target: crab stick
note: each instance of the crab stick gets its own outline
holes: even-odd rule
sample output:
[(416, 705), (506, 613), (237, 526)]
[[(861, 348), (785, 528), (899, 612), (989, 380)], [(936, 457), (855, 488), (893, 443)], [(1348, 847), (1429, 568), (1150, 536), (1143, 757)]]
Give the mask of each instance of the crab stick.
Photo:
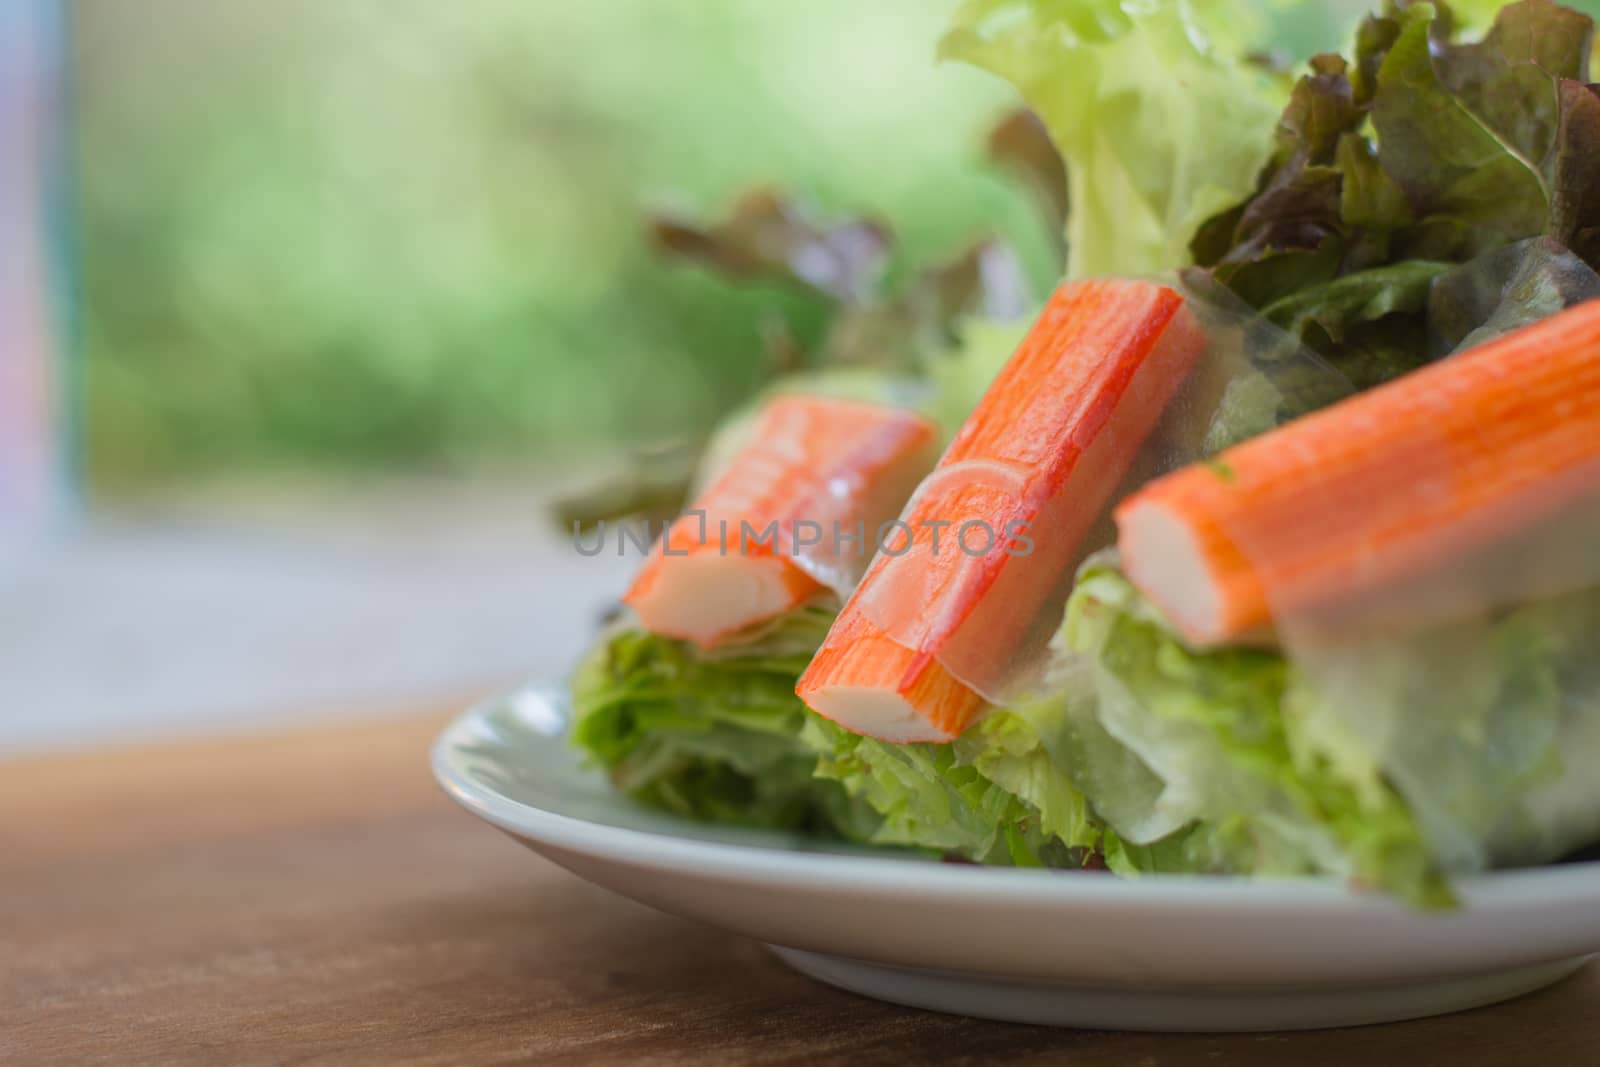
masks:
[[(1590, 301), (1328, 408), (1152, 483), (1123, 502), (1115, 513), (1123, 566), (1130, 580), (1197, 646), (1213, 645), (1265, 632), (1283, 611), (1330, 607), (1494, 545), (1600, 490), (1600, 303)], [(1486, 570), (1480, 581), (1501, 580)]]
[(906, 529), (888, 537), (796, 688), (810, 708), (853, 731), (893, 742), (950, 741), (984, 712), (986, 694), (998, 690), (1032, 635), (1054, 630), (1084, 539), (1103, 512), (1203, 348), (1201, 331), (1174, 290), (1144, 281), (1088, 280), (1062, 286), (951, 444), (937, 468), (918, 489), (901, 520)]
[(906, 410), (829, 398), (791, 395), (774, 398), (761, 412), (748, 443), (664, 535), (624, 598), (648, 630), (708, 647), (752, 625), (776, 617), (834, 586), (849, 585), (870, 556), (873, 531), (894, 516), (933, 461), (938, 432), (933, 422)]

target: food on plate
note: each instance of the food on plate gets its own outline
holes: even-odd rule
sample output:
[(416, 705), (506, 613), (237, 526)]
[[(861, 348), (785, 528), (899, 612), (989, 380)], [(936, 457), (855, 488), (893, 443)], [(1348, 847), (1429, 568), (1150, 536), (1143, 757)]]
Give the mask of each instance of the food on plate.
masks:
[(790, 395), (775, 398), (763, 408), (744, 448), (667, 531), (624, 598), (648, 631), (710, 647), (734, 634), (796, 608), (829, 588), (846, 594), (869, 559), (869, 537), (894, 516), (932, 461), (939, 431), (931, 421), (911, 411), (832, 398)]
[(1600, 303), (1585, 303), (1471, 349), (1147, 485), (1118, 508), (1119, 554), (1097, 560), (1082, 574), (1064, 625), (1064, 648), (1088, 660), (1091, 683), (1077, 713), (1112, 741), (1072, 772), (1091, 806), (1126, 838), (1171, 846), (1165, 869), (1338, 874), (1425, 903), (1450, 903), (1450, 878), (1494, 865), (1546, 862), (1600, 839), (1600, 790), (1583, 766), (1600, 729), (1600, 483)]
[(673, 729), (738, 770), (738, 786), (666, 783), (655, 801), (695, 815), (746, 821), (781, 792), (791, 825), (983, 863), (1154, 873), (1331, 876), (1429, 908), (1453, 905), (1459, 877), (1493, 867), (1553, 862), (1600, 839), (1600, 579), (1600, 93), (1587, 82), (1593, 23), (1551, 0), (1525, 0), (1496, 9), (1391, 2), (1359, 24), (1349, 58), (1323, 53), (1293, 82), (1262, 67), (1251, 21), (1228, 3), (968, 0), (942, 49), (1013, 81), (1063, 154), (1067, 181), (1067, 277), (994, 381), (963, 380), (967, 418), (860, 580), (838, 582), (831, 601), (773, 593), (774, 616), (730, 635), (719, 622), (680, 629), (706, 647), (628, 631), (577, 676), (578, 739), (610, 767), (663, 766), (690, 750)]
[(718, 469), (691, 509), (666, 529), (623, 600), (638, 617), (615, 626), (580, 669), (574, 681), (576, 739), (607, 767), (619, 788), (684, 813), (776, 826), (827, 824), (851, 818), (845, 797), (810, 781), (814, 761), (798, 740), (803, 710), (793, 693), (794, 680), (817, 646), (836, 609), (870, 559), (870, 539), (885, 520), (892, 519), (933, 459), (939, 433), (934, 423), (913, 411), (829, 397), (779, 394), (762, 407), (740, 448)]
[(1092, 280), (1062, 285), (907, 507), (895, 544), (885, 544), (797, 686), (810, 708), (851, 731), (892, 742), (952, 740), (984, 710), (985, 696), (1011, 667), (1041, 612), (1059, 616), (1081, 541), (1121, 482), (1204, 347), (1204, 338), (1175, 290), (1149, 282)]
[(686, 816), (726, 823), (858, 837), (870, 835), (878, 819), (867, 804), (852, 800), (841, 787), (815, 779), (816, 755), (800, 739), (807, 713), (793, 686), (829, 627), (835, 611), (820, 599), (804, 604), (707, 653), (690, 642), (658, 636), (622, 618), (609, 625), (577, 668), (571, 683), (574, 743), (607, 772), (613, 785), (641, 802)]

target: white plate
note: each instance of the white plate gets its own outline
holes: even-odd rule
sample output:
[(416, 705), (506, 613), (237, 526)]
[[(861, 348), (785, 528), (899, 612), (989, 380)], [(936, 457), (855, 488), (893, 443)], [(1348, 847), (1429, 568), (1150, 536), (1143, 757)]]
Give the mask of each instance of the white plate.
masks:
[(792, 966), (826, 982), (874, 997), (936, 1010), (1014, 1021), (1099, 1028), (1204, 1031), (1296, 1029), (1393, 1021), (1483, 1005), (1531, 991), (1567, 975), (1600, 948), (1600, 864), (1578, 864), (1489, 875), (1461, 884), (1465, 907), (1449, 914), (1418, 913), (1387, 899), (1323, 881), (1164, 877), (1122, 880), (1106, 874), (987, 868), (945, 864), (889, 852), (826, 846), (800, 837), (693, 823), (638, 807), (612, 791), (600, 775), (584, 769), (565, 739), (565, 696), (555, 687), (533, 687), (467, 713), (442, 734), (433, 750), (433, 772), (461, 805), (587, 880), (668, 912), (768, 942)]

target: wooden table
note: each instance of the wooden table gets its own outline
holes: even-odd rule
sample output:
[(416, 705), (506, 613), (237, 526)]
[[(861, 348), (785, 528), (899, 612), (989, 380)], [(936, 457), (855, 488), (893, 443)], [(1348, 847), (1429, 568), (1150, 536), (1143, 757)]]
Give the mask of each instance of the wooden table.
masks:
[(1060, 1031), (977, 1021), (888, 1006), (823, 987), (786, 970), (756, 944), (657, 913), (585, 884), (454, 808), (429, 779), (424, 753), (442, 718), (433, 715), (260, 738), (223, 740), (0, 764), (0, 1063), (257, 1064), (889, 1063), (968, 1064), (997, 1058), (1022, 1063), (1166, 1065), (1574, 1065), (1600, 1062), (1600, 970), (1593, 965), (1553, 989), (1499, 1007), (1409, 1024), (1291, 1035), (1173, 1036)]

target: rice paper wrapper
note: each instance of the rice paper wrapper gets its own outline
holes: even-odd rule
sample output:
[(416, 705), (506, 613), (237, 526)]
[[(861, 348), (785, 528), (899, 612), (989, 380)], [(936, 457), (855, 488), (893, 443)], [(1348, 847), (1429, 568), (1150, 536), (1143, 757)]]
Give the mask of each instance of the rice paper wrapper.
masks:
[[(1418, 426), (1414, 449), (1395, 463), (1416, 465), (1430, 474), (1376, 494), (1357, 485), (1317, 486), (1336, 495), (1338, 508), (1360, 508), (1377, 520), (1371, 551), (1334, 574), (1267, 585), (1277, 637), (1293, 671), (1293, 695), (1286, 705), (1307, 741), (1354, 781), (1387, 782), (1405, 799), (1441, 868), (1452, 873), (1547, 861), (1600, 837), (1600, 777), (1592, 769), (1600, 754), (1600, 462), (1510, 492), (1502, 501), (1446, 529), (1430, 525), (1430, 513), (1454, 488), (1456, 448)], [(1267, 532), (1246, 523), (1227, 531), (1242, 553), (1270, 570)]]
[(1576, 254), (1552, 237), (1542, 236), (1515, 242), (1484, 254), (1435, 278), (1428, 296), (1427, 329), (1433, 356), (1439, 358), (1464, 350), (1551, 315), (1583, 301), (1600, 297), (1600, 275)]

